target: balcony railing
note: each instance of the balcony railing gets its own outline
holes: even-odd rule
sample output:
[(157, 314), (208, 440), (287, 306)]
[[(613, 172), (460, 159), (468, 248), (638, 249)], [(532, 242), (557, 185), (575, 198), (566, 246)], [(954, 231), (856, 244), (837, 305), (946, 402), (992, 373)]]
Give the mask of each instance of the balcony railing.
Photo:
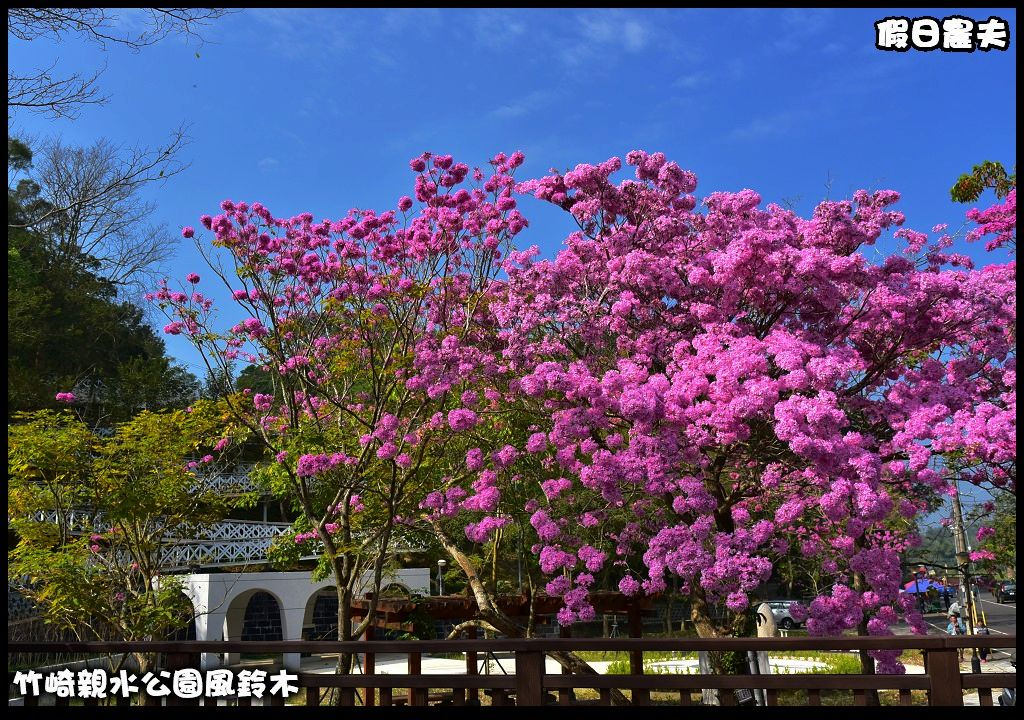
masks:
[[(191, 537), (165, 537), (161, 551), (161, 566), (170, 572), (198, 566), (203, 567), (228, 566), (266, 562), (268, 551), (274, 539), (285, 533), (293, 526), (289, 523), (240, 520), (225, 520), (194, 529)], [(107, 532), (112, 526), (98, 513), (86, 510), (73, 510), (65, 514), (65, 519), (72, 534), (82, 534), (94, 532)], [(58, 515), (56, 511), (40, 511), (35, 514), (36, 521), (56, 523)], [(418, 552), (424, 548), (406, 542), (393, 545), (394, 552)], [(299, 559), (316, 559), (320, 555), (314, 553), (305, 555)]]
[[(161, 552), (161, 566), (168, 570), (176, 570), (199, 566), (233, 565), (265, 562), (272, 541), (278, 536), (288, 531), (292, 524), (259, 521), (225, 520), (195, 529), (191, 538), (166, 537)], [(72, 533), (105, 532), (112, 528), (101, 514), (85, 510), (74, 510), (66, 514), (65, 519)], [(41, 522), (57, 522), (57, 511), (44, 511), (36, 514), (36, 519)]]
[(245, 464), (236, 466), (230, 470), (216, 471), (208, 473), (197, 473), (196, 489), (209, 489), (217, 491), (224, 495), (235, 495), (249, 493), (259, 489), (249, 476), (251, 472), (256, 466), (252, 464)]
[[(829, 705), (840, 699), (866, 706), (871, 691), (889, 691), (900, 705), (961, 706), (964, 691), (977, 691), (980, 705), (993, 705), (992, 688), (1016, 688), (1016, 673), (962, 673), (958, 659), (959, 648), (983, 647), (1016, 648), (1016, 636), (920, 637), (921, 636), (685, 639), (523, 639), (336, 642), (332, 641), (226, 642), (82, 642), (69, 643), (9, 642), (8, 654), (32, 652), (92, 654), (150, 653), (157, 657), (157, 667), (169, 670), (200, 667), (201, 653), (250, 653), (280, 655), (302, 653), (334, 654), (344, 652), (361, 654), (361, 674), (297, 673), (304, 705), (322, 705), (325, 690), (336, 692), (341, 705), (379, 705), (478, 704), (482, 692), (492, 705), (560, 705), (613, 704), (612, 689), (628, 692), (631, 705), (666, 703), (666, 697), (681, 705), (699, 704), (701, 690), (720, 689), (721, 704), (735, 704), (735, 689), (762, 689), (768, 706), (796, 701), (821, 706), (823, 693), (828, 694)], [(770, 651), (774, 650), (835, 651), (880, 650), (920, 650), (924, 654), (925, 674), (801, 674), (773, 675), (644, 674), (644, 652), (727, 651)], [(630, 674), (549, 674), (545, 668), (545, 655), (554, 651), (585, 651), (591, 650), (628, 652)], [(462, 654), (466, 660), (465, 673), (423, 673), (422, 660), (425, 653)], [(509, 674), (479, 675), (478, 657), (496, 653), (514, 655), (514, 670)], [(375, 657), (384, 653), (407, 655), (406, 674), (376, 674)], [(181, 699), (170, 697), (170, 704), (252, 704), (251, 698)], [(597, 690), (594, 700), (577, 699), (577, 689)], [(285, 705), (281, 696), (264, 696), (264, 705)], [(143, 704), (161, 705), (162, 699), (143, 696)], [(39, 704), (39, 697), (24, 697), (25, 705)], [(86, 704), (98, 705), (109, 701), (93, 699)], [(69, 704), (68, 698), (56, 698), (56, 704)], [(834, 691), (846, 691), (841, 698)]]

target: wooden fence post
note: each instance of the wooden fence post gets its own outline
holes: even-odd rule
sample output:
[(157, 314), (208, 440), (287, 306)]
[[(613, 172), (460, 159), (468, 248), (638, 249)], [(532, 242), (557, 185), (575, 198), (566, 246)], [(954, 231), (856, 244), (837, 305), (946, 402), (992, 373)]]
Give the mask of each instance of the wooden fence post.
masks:
[(958, 655), (958, 650), (954, 648), (946, 648), (939, 650), (925, 650), (926, 671), (930, 679), (929, 706), (963, 706), (962, 683)]
[(544, 654), (539, 651), (516, 651), (515, 655), (516, 669), (515, 681), (516, 693), (516, 705), (521, 706), (539, 706), (544, 704), (543, 676), (544, 672)]
[[(563, 688), (558, 690), (558, 703), (561, 705), (571, 705), (575, 699), (575, 694), (573, 689), (569, 688)], [(559, 633), (559, 637), (564, 638), (571, 638), (571, 626), (560, 626)], [(563, 667), (561, 673), (563, 676), (572, 674), (571, 670)]]
[[(427, 701), (429, 688), (409, 688), (408, 691), (407, 701), (409, 706), (423, 706), (427, 705)], [(419, 677), (422, 675), (421, 664), (421, 654), (418, 652), (410, 652), (408, 656), (408, 675)]]
[(320, 687), (306, 687), (306, 707), (316, 707), (320, 706)]
[[(642, 618), (639, 610), (634, 603), (629, 607), (629, 634), (631, 638), (642, 638), (643, 634)], [(643, 650), (630, 651), (630, 675), (644, 675)], [(636, 705), (650, 705), (650, 691), (645, 689), (631, 689), (632, 703)]]
[[(371, 676), (375, 674), (375, 653), (368, 650), (364, 653), (363, 674)], [(371, 687), (365, 687), (364, 692), (363, 705), (368, 707), (375, 705), (375, 688)], [(374, 631), (374, 627), (371, 623), (366, 629), (364, 635), (364, 640), (373, 640), (375, 635)]]
[[(478, 676), (478, 654), (474, 651), (466, 651), (466, 674), (469, 676)], [(466, 700), (468, 705), (479, 705), (479, 688), (469, 688), (466, 692)], [(477, 629), (474, 625), (466, 629), (466, 635), (468, 639), (477, 639)]]
[[(172, 672), (172, 678), (168, 680), (168, 685), (173, 679), (173, 673), (178, 670), (189, 668), (194, 669), (199, 669), (201, 664), (201, 657), (199, 653), (175, 652), (165, 654), (166, 669)], [(198, 706), (202, 704), (202, 697), (188, 699), (176, 697), (173, 693), (166, 695), (165, 702), (166, 706)], [(159, 669), (155, 667), (154, 672), (158, 673)], [(206, 682), (204, 676), (201, 682)]]

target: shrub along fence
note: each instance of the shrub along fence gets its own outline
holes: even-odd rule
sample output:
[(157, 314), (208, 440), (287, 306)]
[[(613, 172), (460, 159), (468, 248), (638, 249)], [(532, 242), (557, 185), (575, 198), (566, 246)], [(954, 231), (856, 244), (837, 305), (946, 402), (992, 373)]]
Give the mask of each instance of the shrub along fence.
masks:
[[(958, 660), (959, 648), (983, 647), (1016, 648), (1016, 636), (916, 637), (833, 637), (748, 638), (498, 639), (383, 641), (292, 641), (258, 642), (227, 641), (155, 642), (17, 642), (8, 644), (8, 653), (101, 654), (150, 653), (160, 669), (200, 668), (200, 653), (243, 653), (271, 655), (290, 653), (333, 654), (348, 652), (359, 655), (361, 673), (343, 675), (297, 672), (306, 705), (321, 705), (327, 691), (336, 692), (340, 705), (378, 705), (479, 704), (483, 692), (493, 705), (555, 705), (613, 704), (613, 690), (628, 691), (631, 704), (650, 705), (652, 692), (668, 693), (682, 705), (698, 704), (702, 690), (719, 689), (722, 705), (735, 703), (734, 690), (762, 689), (768, 705), (778, 704), (780, 692), (804, 690), (808, 705), (821, 705), (823, 691), (851, 690), (853, 705), (865, 705), (870, 691), (896, 691), (901, 705), (913, 704), (913, 690), (924, 691), (931, 706), (962, 706), (964, 691), (977, 690), (981, 705), (992, 705), (992, 688), (1016, 687), (1016, 673), (962, 673)], [(858, 674), (718, 675), (700, 674), (644, 674), (644, 652), (740, 651), (796, 651), (919, 650), (924, 655), (925, 673), (900, 675)], [(558, 651), (615, 651), (628, 653), (631, 671), (627, 674), (547, 674), (544, 655)], [(466, 672), (458, 674), (422, 673), (423, 654), (465, 654)], [(146, 705), (253, 704), (252, 698), (158, 698), (142, 696)], [(508, 674), (479, 675), (479, 660), (489, 653), (514, 656), (514, 670)], [(407, 655), (406, 674), (375, 674), (375, 656), (386, 653)], [(83, 701), (92, 705), (128, 703), (124, 698)], [(577, 699), (576, 689), (597, 691), (593, 700)], [(280, 696), (264, 696), (263, 705), (285, 704)], [(25, 705), (38, 705), (40, 698), (26, 696)], [(69, 698), (55, 698), (57, 704), (69, 705)]]

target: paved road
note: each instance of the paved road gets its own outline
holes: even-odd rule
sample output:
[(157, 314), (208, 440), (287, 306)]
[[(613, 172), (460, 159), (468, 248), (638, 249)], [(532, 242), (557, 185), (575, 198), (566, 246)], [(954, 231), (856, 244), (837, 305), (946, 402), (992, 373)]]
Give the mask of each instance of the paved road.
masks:
[(980, 597), (979, 608), (980, 613), (984, 613), (985, 620), (993, 634), (1016, 634), (1016, 602), (1002, 604), (996, 603), (993, 596), (987, 592), (982, 592)]
[[(996, 603), (993, 596), (987, 591), (981, 591), (979, 599), (979, 617), (983, 614), (992, 635), (1016, 635), (1016, 603), (1001, 604)], [(945, 634), (948, 619), (942, 614), (931, 614), (924, 617), (929, 626), (929, 635)], [(1011, 650), (997, 650), (993, 654), (993, 659), (1004, 659), (1008, 657)], [(909, 634), (909, 628), (905, 628), (905, 632)], [(904, 634), (897, 629), (897, 634)]]

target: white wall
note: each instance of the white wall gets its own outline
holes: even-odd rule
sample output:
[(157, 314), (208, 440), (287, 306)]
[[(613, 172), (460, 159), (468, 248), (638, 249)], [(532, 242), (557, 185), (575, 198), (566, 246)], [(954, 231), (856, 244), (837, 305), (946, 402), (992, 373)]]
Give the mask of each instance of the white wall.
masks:
[[(315, 598), (321, 591), (335, 586), (332, 578), (313, 583), (310, 571), (298, 572), (219, 573), (195, 574), (180, 576), (186, 594), (192, 602), (196, 613), (196, 640), (239, 640), (246, 606), (254, 593), (261, 591), (269, 593), (277, 600), (281, 611), (282, 637), (286, 640), (300, 640), (303, 626), (309, 622)], [(403, 585), (412, 594), (428, 595), (430, 591), (430, 568), (409, 568), (401, 569), (385, 575), (382, 585), (395, 584)], [(203, 653), (203, 668), (216, 667), (217, 655), (210, 653)], [(372, 573), (367, 571), (356, 594), (361, 594), (372, 585)], [(286, 667), (298, 667), (299, 654), (288, 654), (285, 658)], [(237, 654), (226, 654), (225, 663), (237, 662)]]

